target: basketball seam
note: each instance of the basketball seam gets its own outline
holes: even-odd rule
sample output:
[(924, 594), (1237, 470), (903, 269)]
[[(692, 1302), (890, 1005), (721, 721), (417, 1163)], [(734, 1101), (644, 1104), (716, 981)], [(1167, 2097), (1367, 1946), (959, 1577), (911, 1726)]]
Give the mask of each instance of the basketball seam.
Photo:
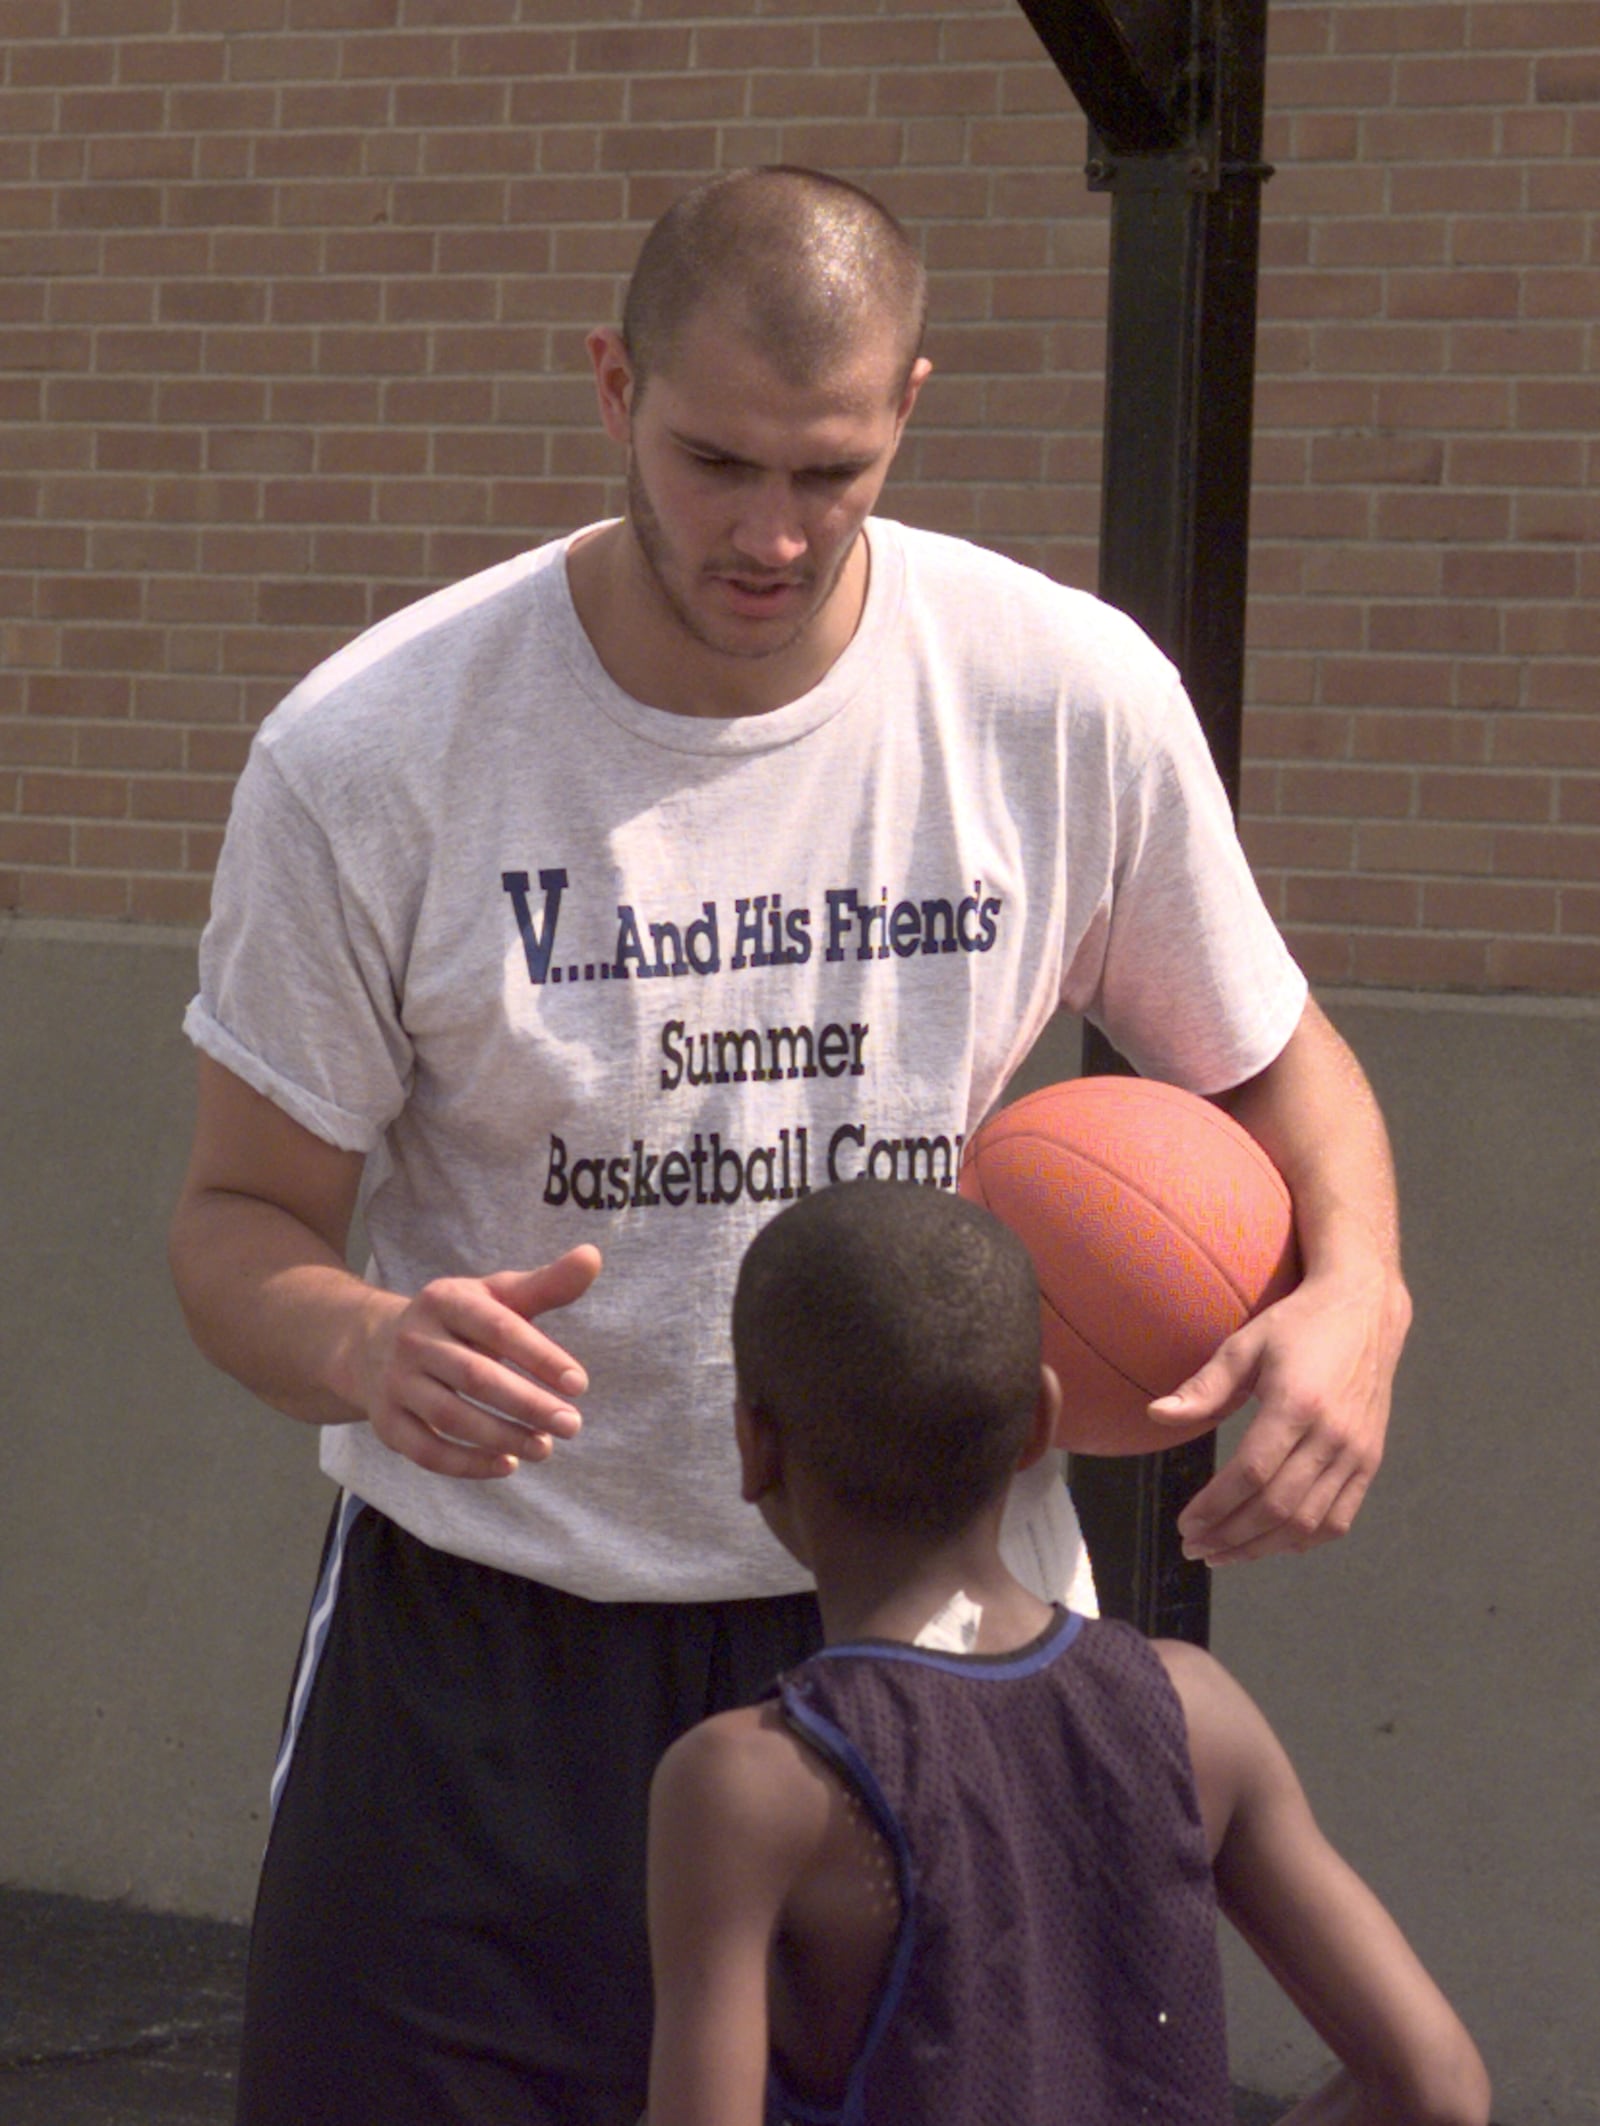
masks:
[(1041, 1293), (1041, 1304), (1054, 1320), (1088, 1352), (1128, 1387), (1147, 1402), (1154, 1399), (1147, 1391), (1145, 1384), (1127, 1372), (1105, 1351), (1090, 1339), (1078, 1325), (1067, 1319), (1047, 1296)]
[[(1223, 1265), (1214, 1258), (1204, 1244), (1203, 1234), (1122, 1173), (1074, 1145), (1069, 1154), (1157, 1214), (1201, 1252), (1247, 1316), (1251, 1313), (1251, 1298)], [(1024, 1143), (1046, 1147), (1059, 1156), (1064, 1149), (1057, 1140), (1035, 1133), (1015, 1132), (1004, 1139), (1008, 1145)]]

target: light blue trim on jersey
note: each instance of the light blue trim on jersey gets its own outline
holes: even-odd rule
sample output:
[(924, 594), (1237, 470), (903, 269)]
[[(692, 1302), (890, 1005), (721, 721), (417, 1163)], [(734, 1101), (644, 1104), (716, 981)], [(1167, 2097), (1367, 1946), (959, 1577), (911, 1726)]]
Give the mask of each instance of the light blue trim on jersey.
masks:
[(344, 1493), (306, 1625), (293, 1691), (269, 1791), (270, 1815), (275, 1817), (335, 1609), (349, 1533), (366, 1504), (352, 1492)]
[(874, 2052), (902, 2000), (917, 1937), (916, 1888), (910, 1851), (902, 1828), (875, 1777), (851, 1741), (830, 1721), (781, 1687), (783, 1710), (796, 1731), (834, 1765), (861, 1797), (874, 1824), (893, 1852), (902, 1914), (887, 1973), (859, 2051), (849, 2071), (841, 2101), (837, 2106), (818, 2105), (797, 2097), (782, 2080), (775, 2067), (769, 2070), (768, 2119), (790, 2126), (858, 2126), (865, 2108), (864, 2078)]

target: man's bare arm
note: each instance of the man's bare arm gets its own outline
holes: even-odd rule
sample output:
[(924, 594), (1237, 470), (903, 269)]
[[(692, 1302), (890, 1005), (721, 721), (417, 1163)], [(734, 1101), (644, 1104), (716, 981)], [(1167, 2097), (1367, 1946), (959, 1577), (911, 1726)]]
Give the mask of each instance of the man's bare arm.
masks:
[(1342, 2064), (1339, 2074), (1290, 2113), (1281, 2126), (1487, 2126), (1490, 2087), (1481, 2060), (1467, 2032), (1382, 1903), (1324, 1838), (1281, 1743), (1252, 1699), (1222, 1667), (1199, 1649), (1173, 1642), (1157, 1642), (1184, 1708), (1198, 1793), (1212, 1851), (1220, 1906)]
[(541, 1460), (580, 1427), (570, 1399), (587, 1385), (581, 1366), (533, 1325), (529, 1317), (580, 1297), (599, 1269), (597, 1250), (578, 1248), (544, 1269), (438, 1280), (411, 1299), (375, 1288), (347, 1268), (343, 1253), (359, 1188), (363, 1159), (325, 1143), (210, 1058), (201, 1057), (195, 1146), (168, 1240), (173, 1276), (192, 1334), (205, 1355), (273, 1406), (306, 1423), (369, 1422), (386, 1445), (435, 1473), (466, 1477), (505, 1476), (522, 1460)]
[(1269, 1069), (1217, 1101), (1253, 1134), (1285, 1176), (1292, 1197), (1304, 1275), (1298, 1289), (1229, 1339), (1190, 1382), (1151, 1408), (1185, 1423), (1209, 1412), (1224, 1416), (1254, 1395), (1261, 1405), (1231, 1459), (1188, 1505), (1178, 1521), (1187, 1554), (1218, 1563), (1309, 1547), (1347, 1533), (1382, 1458), (1394, 1375), (1412, 1312), (1400, 1268), (1396, 1191), (1388, 1138), (1377, 1103), (1355, 1057), (1313, 1001), (1308, 1001), (1296, 1033)]

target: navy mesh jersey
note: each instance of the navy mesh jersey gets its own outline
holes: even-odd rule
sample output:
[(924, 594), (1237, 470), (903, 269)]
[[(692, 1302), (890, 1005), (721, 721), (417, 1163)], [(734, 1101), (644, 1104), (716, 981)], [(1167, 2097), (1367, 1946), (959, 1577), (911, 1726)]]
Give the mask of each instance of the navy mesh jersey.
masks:
[(1131, 1627), (1062, 1614), (1033, 1645), (1002, 1657), (959, 1657), (884, 1641), (829, 1647), (779, 1683), (786, 1718), (855, 1790), (895, 1856), (903, 1915), (884, 1984), (842, 2100), (832, 2109), (799, 2098), (773, 2069), (768, 2120), (848, 2126), (1226, 2126), (1232, 2120), (1214, 1890), (1180, 1705), (1159, 1657)]

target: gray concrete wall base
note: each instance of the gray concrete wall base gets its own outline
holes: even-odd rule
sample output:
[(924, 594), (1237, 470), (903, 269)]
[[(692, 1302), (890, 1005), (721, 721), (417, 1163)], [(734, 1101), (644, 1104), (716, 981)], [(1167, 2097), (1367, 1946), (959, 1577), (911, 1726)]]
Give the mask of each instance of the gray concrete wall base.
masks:
[(193, 1055), (178, 1026), (195, 974), (192, 936), (11, 921), (0, 929), (0, 1154), (5, 1203), (0, 1282), (0, 1704), (7, 1772), (0, 1784), (0, 1877), (22, 1884), (231, 1919), (246, 1915), (266, 1825), (265, 1796), (275, 1738), (331, 1494), (315, 1467), (315, 1441), (212, 1371), (191, 1348), (166, 1274), (165, 1225), (185, 1165), (192, 1114)]
[[(1600, 1635), (1596, 1631), (1594, 1434), (1600, 1334), (1600, 1005), (1360, 994), (1324, 1000), (1368, 1067), (1397, 1138), (1417, 1317), (1384, 1471), (1349, 1541), (1308, 1556), (1218, 1574), (1215, 1641), (1283, 1733), (1329, 1831), (1395, 1910), (1477, 2035), (1495, 2075), (1500, 2126), (1595, 2126), (1600, 2117)], [(246, 1914), (263, 1835), (265, 1782), (331, 1493), (315, 1469), (313, 1439), (214, 1375), (191, 1350), (166, 1279), (163, 1230), (188, 1149), (193, 1061), (177, 1027), (193, 978), (189, 935), (11, 921), (0, 926), (0, 1154), (6, 1201), (0, 1286), (0, 1703), (0, 1880), (233, 1919)], [(1244, 1957), (1229, 1956), (1236, 2081), (1286, 2097), (1316, 2078), (1323, 2051)], [(1025, 1084), (1074, 1071), (1076, 1040), (1064, 1024), (1040, 1044)]]
[[(1503, 2126), (1581, 2126), (1600, 2119), (1600, 1653), (1594, 1444), (1600, 1379), (1600, 1006), (1527, 1001), (1367, 996), (1324, 999), (1374, 1081), (1395, 1138), (1416, 1320), (1400, 1376), (1386, 1464), (1349, 1539), (1305, 1556), (1216, 1574), (1213, 1647), (1252, 1689), (1289, 1746), (1329, 1834), (1390, 1905), (1485, 2050)], [(1284, 2094), (1315, 2080), (1324, 2052), (1246, 1956), (1229, 1957), (1236, 2078)]]

